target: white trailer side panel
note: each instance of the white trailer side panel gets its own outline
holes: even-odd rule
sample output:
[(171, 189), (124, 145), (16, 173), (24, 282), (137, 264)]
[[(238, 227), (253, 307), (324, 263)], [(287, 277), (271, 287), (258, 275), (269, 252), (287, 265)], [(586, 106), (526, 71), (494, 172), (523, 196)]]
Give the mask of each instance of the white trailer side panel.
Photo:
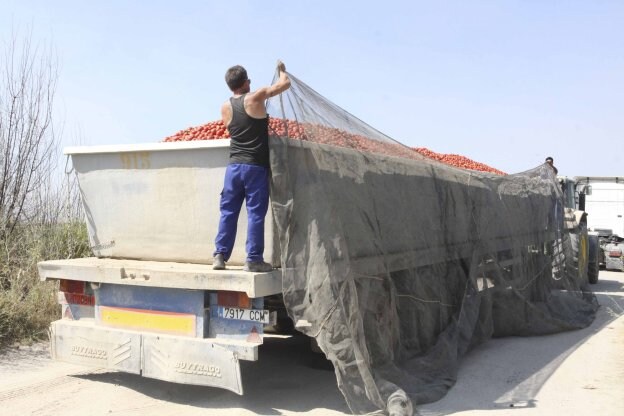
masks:
[[(220, 196), (229, 155), (229, 140), (213, 140), (200, 142), (160, 143), (137, 145), (80, 147), (68, 148), (64, 152), (71, 156), (82, 196), (91, 245), (96, 256), (117, 258), (211, 264), (220, 215)], [(247, 214), (243, 203), (235, 245), (229, 264), (243, 264), (246, 257), (245, 246), (247, 226)], [(273, 230), (271, 209), (265, 222), (265, 260), (278, 265), (279, 261)]]

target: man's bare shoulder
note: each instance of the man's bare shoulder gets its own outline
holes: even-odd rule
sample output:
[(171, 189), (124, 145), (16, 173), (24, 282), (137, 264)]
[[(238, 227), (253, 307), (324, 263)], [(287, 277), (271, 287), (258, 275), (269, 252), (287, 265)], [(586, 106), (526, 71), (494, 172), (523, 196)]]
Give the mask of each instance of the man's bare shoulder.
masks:
[(231, 120), (232, 116), (232, 108), (229, 99), (222, 104), (221, 109), (221, 116), (224, 123), (227, 126)]
[(223, 114), (227, 114), (232, 112), (232, 107), (230, 101), (228, 100), (223, 103), (221, 107), (221, 113)]
[(268, 87), (263, 87), (251, 92), (247, 94), (246, 99), (255, 102), (262, 102), (268, 98), (269, 98)]

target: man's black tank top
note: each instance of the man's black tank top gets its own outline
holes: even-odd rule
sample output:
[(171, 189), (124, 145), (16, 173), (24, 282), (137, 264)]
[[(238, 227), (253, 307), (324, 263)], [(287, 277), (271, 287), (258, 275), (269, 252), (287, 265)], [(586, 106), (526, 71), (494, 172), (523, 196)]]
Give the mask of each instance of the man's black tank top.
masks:
[(246, 94), (239, 97), (234, 97), (230, 98), (232, 109), (232, 119), (227, 128), (231, 136), (230, 153), (230, 163), (237, 163), (257, 165), (269, 167), (268, 121), (268, 117), (261, 119), (254, 118), (248, 115), (244, 108), (244, 99)]

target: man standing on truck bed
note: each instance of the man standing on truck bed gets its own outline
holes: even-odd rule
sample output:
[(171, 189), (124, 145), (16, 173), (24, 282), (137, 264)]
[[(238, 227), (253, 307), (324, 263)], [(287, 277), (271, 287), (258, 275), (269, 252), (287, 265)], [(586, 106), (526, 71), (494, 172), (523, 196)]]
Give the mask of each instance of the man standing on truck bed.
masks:
[(290, 81), (286, 73), (284, 64), (278, 60), (279, 79), (275, 84), (250, 92), (250, 80), (245, 69), (238, 65), (228, 69), (225, 76), (226, 83), (233, 93), (232, 97), (222, 105), (221, 111), (222, 119), (230, 134), (231, 138), (229, 163), (226, 169), (223, 190), (221, 194), (220, 209), (221, 213), (218, 233), (215, 240), (216, 249), (214, 253), (213, 270), (225, 270), (225, 263), (231, 256), (235, 241), (238, 218), (243, 201), (246, 201), (248, 223), (246, 247), (247, 257), (244, 270), (254, 272), (267, 272), (273, 269), (271, 264), (264, 262), (264, 221), (268, 209), (269, 195), (269, 163), (268, 118), (265, 105), (267, 99), (281, 93), (290, 87)]
[(558, 174), (558, 170), (554, 165), (554, 160), (552, 157), (548, 156), (547, 158), (546, 156), (545, 163), (551, 168), (552, 168), (556, 176)]

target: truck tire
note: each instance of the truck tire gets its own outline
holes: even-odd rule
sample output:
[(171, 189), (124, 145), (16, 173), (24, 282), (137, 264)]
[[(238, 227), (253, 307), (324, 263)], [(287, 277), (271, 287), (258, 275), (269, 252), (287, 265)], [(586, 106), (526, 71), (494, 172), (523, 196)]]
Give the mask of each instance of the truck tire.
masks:
[(588, 234), (589, 251), (588, 274), (588, 280), (590, 284), (595, 284), (598, 282), (600, 265), (600, 255), (602, 251), (599, 242), (599, 237), (596, 235)]
[(598, 283), (599, 275), (599, 266), (598, 262), (591, 262), (590, 264), (589, 262), (588, 273), (588, 280), (590, 284), (594, 284)]
[(588, 233), (585, 221), (579, 223), (577, 227), (569, 232), (570, 242), (572, 253), (572, 261), (570, 265), (570, 269), (576, 269), (579, 280), (584, 285), (588, 280), (588, 263), (590, 259), (589, 252), (589, 248)]

